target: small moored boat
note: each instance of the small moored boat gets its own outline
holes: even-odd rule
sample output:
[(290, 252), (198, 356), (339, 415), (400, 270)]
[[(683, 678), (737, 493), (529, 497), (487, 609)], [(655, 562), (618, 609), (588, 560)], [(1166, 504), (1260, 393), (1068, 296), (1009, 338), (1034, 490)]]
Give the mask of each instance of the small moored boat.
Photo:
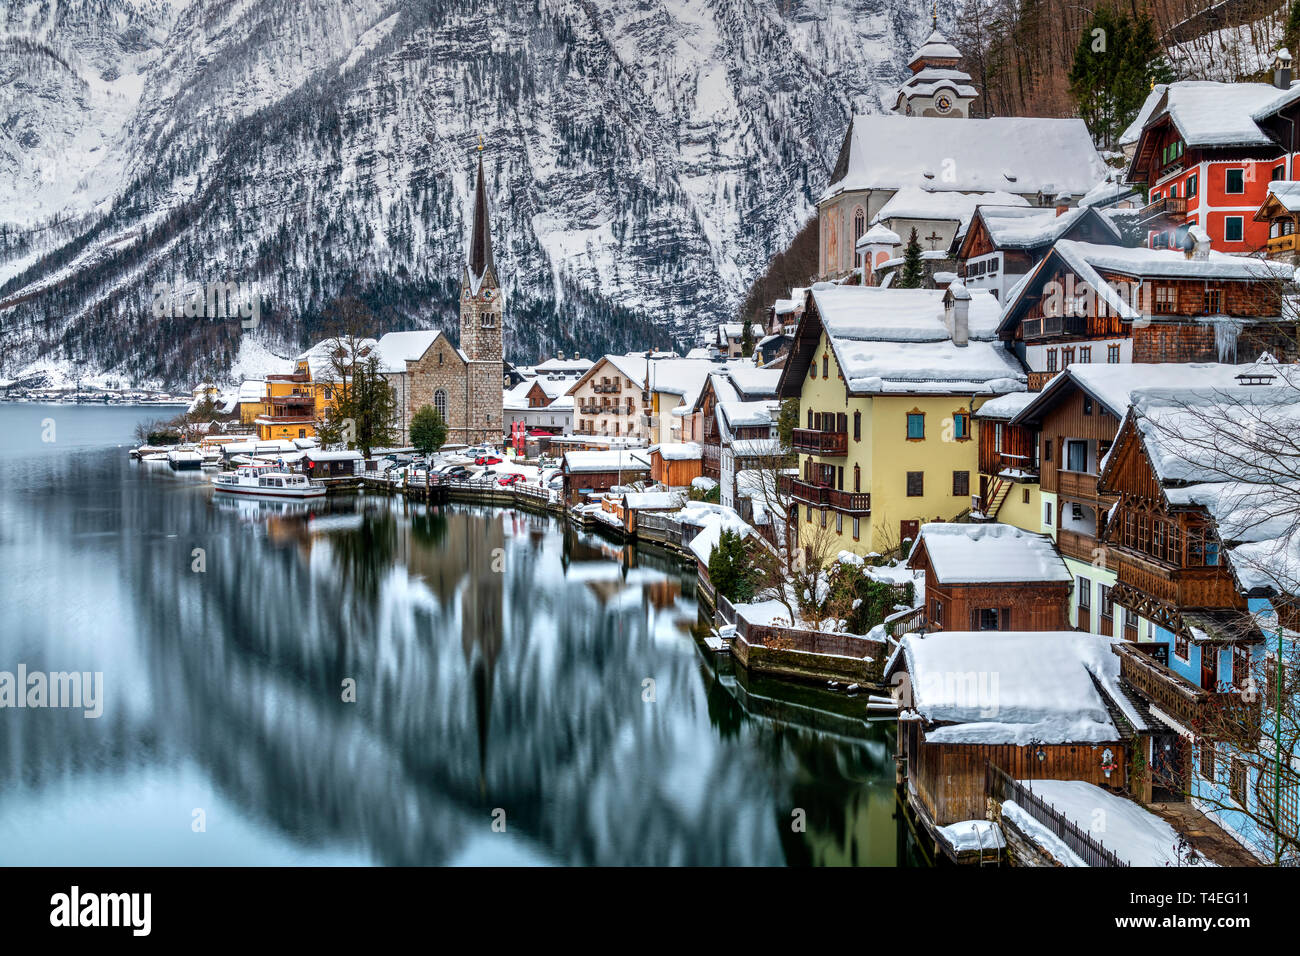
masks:
[(284, 498), (297, 499), (316, 498), (326, 494), (324, 485), (311, 481), (304, 475), (275, 470), (255, 465), (241, 467), (233, 472), (227, 472), (214, 476), (213, 483), (218, 492), (265, 498)]
[(169, 465), (176, 470), (197, 470), (201, 468), (203, 463), (203, 456), (193, 448), (177, 448), (169, 451), (166, 456)]

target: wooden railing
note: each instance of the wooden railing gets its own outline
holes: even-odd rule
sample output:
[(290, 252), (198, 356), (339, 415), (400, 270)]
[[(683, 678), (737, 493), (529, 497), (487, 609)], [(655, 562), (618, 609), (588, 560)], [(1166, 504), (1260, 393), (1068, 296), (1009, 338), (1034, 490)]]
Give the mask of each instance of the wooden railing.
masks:
[(792, 432), (792, 446), (794, 451), (799, 453), (829, 456), (842, 456), (847, 454), (847, 432), (795, 428)]
[(1110, 649), (1120, 657), (1120, 677), (1146, 698), (1152, 705), (1193, 732), (1215, 739), (1229, 738), (1251, 743), (1258, 740), (1260, 731), (1261, 707), (1259, 700), (1247, 701), (1240, 692), (1220, 692), (1205, 690), (1163, 665), (1131, 643), (1117, 642)]
[(897, 638), (909, 633), (920, 632), (926, 630), (926, 616), (924, 604), (906, 611), (898, 612), (885, 618), (884, 624), (886, 633), (891, 636)]
[(1097, 475), (1060, 470), (1057, 473), (1057, 492), (1060, 496), (1078, 499), (1092, 500), (1098, 498)]
[(838, 511), (854, 514), (869, 514), (871, 509), (870, 492), (848, 492), (791, 478), (787, 476), (780, 476), (778, 490), (783, 494), (788, 494), (797, 501), (816, 506), (828, 507)]
[(1285, 252), (1293, 252), (1297, 250), (1297, 241), (1300, 240), (1300, 233), (1293, 233), (1287, 235), (1272, 237), (1267, 240), (1266, 247), (1267, 253), (1274, 254)]
[(1077, 532), (1064, 529), (1058, 529), (1057, 536), (1057, 544), (1059, 549), (1064, 555), (1091, 563), (1096, 557), (1095, 551), (1101, 546), (1095, 537)]
[(1182, 216), (1187, 214), (1187, 197), (1164, 197), (1143, 207), (1138, 217), (1138, 222), (1145, 222), (1161, 216)]
[(1041, 391), (1050, 380), (1060, 373), (1057, 371), (1032, 371), (1028, 373), (1028, 391), (1033, 392)]
[(1122, 550), (1111, 549), (1110, 553), (1116, 558), (1119, 583), (1174, 607), (1229, 608), (1238, 606), (1240, 599), (1230, 575), (1224, 567), (1168, 568), (1126, 546)]
[(861, 659), (866, 657), (882, 662), (886, 650), (884, 642), (858, 635), (817, 631), (769, 624), (759, 625), (748, 622), (740, 613), (736, 618), (737, 633), (750, 645), (770, 648)]
[(1130, 865), (1120, 859), (1116, 855), (1020, 782), (1015, 780), (992, 763), (986, 762), (986, 795), (1000, 803), (1010, 800), (1063, 841), (1089, 867), (1126, 867)]

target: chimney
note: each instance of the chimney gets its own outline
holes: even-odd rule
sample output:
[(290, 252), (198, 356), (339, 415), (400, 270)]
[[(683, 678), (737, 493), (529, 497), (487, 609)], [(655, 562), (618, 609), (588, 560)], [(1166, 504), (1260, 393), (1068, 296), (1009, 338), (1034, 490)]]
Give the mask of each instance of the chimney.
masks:
[(949, 325), (952, 343), (958, 347), (967, 347), (969, 342), (969, 310), (971, 297), (969, 292), (962, 281), (958, 279), (949, 284), (944, 296), (946, 317)]
[(1288, 50), (1284, 47), (1277, 52), (1274, 64), (1274, 86), (1282, 90), (1288, 90), (1291, 85), (1291, 69), (1292, 57)]
[(1189, 258), (1199, 260), (1208, 260), (1211, 247), (1211, 242), (1209, 234), (1203, 226), (1197, 225), (1189, 228), (1185, 245)]
[(1056, 216), (1060, 216), (1069, 210), (1071, 202), (1071, 196), (1065, 192), (1059, 192), (1055, 198), (1055, 208)]
[(563, 351), (557, 351), (556, 356), (558, 361), (565, 361), (565, 355)]

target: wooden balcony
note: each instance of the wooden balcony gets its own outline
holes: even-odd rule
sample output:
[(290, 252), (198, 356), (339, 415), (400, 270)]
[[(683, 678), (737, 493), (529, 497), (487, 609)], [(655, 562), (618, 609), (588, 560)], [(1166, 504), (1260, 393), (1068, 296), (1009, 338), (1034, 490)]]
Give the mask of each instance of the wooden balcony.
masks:
[(1092, 501), (1098, 499), (1097, 482), (1097, 475), (1060, 470), (1057, 473), (1057, 494), (1063, 497), (1077, 500)]
[(1117, 641), (1110, 649), (1120, 657), (1120, 675), (1122, 680), (1139, 693), (1156, 709), (1194, 733), (1214, 739), (1232, 739), (1244, 743), (1257, 742), (1260, 732), (1261, 706), (1259, 700), (1245, 701), (1241, 692), (1218, 692), (1205, 690), (1160, 663), (1134, 643)]
[(1096, 538), (1090, 535), (1064, 529), (1059, 529), (1057, 533), (1057, 545), (1062, 554), (1075, 559), (1091, 563), (1096, 557), (1095, 552), (1101, 546)]
[(1148, 204), (1142, 209), (1137, 218), (1139, 223), (1146, 223), (1162, 217), (1181, 217), (1187, 214), (1187, 197), (1165, 197)]
[(827, 507), (844, 513), (862, 515), (870, 513), (870, 493), (848, 492), (792, 478), (788, 476), (781, 476), (778, 489), (783, 493), (788, 494), (797, 502), (818, 507)]
[(1059, 374), (1059, 371), (1030, 371), (1028, 374), (1028, 391), (1033, 392), (1041, 391), (1052, 378)]
[(847, 455), (848, 432), (836, 432), (797, 428), (792, 430), (792, 448), (797, 453), (836, 457)]
[(1118, 582), (1170, 606), (1181, 608), (1236, 608), (1242, 603), (1231, 576), (1225, 567), (1172, 568), (1127, 548), (1112, 548), (1108, 550), (1118, 574)]
[(1296, 252), (1300, 233), (1291, 234), (1269, 238), (1266, 244), (1266, 252), (1269, 256)]

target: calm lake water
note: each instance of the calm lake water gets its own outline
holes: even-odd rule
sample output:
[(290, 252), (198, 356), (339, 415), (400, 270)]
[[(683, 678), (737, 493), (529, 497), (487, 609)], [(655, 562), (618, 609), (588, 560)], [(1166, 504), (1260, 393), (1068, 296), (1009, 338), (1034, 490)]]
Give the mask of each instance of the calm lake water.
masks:
[[(901, 850), (894, 807), (891, 723), (865, 721), (865, 699), (740, 679), (699, 649), (693, 577), (671, 560), (568, 531), (556, 520), (502, 509), (427, 509), (394, 499), (348, 496), (309, 506), (215, 499), (204, 475), (127, 460), (136, 422), (169, 414), (158, 409), (0, 404), (0, 670), (103, 672), (103, 714), (95, 720), (69, 709), (0, 709), (0, 865), (57, 864), (895, 864)], [(346, 681), (355, 682), (355, 703), (342, 700)]]

